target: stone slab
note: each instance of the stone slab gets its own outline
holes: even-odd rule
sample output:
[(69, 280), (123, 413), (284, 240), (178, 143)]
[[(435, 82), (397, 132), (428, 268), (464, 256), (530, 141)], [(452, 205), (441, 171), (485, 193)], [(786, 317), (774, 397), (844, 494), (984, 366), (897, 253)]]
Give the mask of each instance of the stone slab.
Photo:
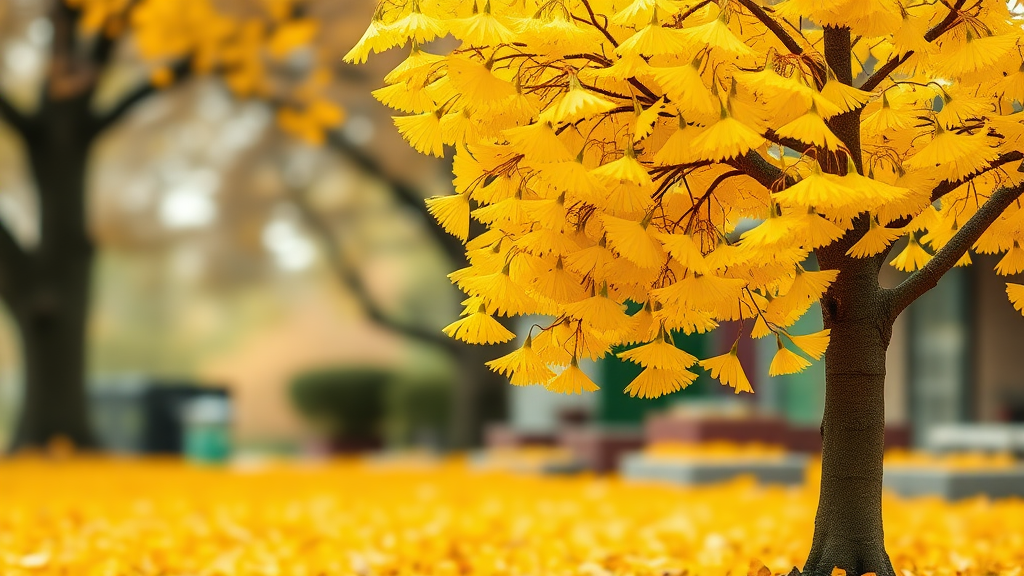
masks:
[(937, 425), (928, 430), (925, 439), (925, 444), (929, 450), (940, 452), (973, 451), (994, 452), (1006, 452), (1024, 455), (1024, 424), (982, 423), (984, 424), (947, 424)]
[(745, 475), (753, 476), (760, 484), (784, 484), (791, 485), (803, 483), (808, 459), (801, 455), (790, 455), (777, 459), (705, 461), (695, 460), (652, 459), (640, 453), (625, 455), (622, 461), (621, 470), (622, 476), (629, 479), (646, 480), (661, 480), (684, 484), (705, 484), (726, 481)]
[(585, 465), (588, 469), (598, 472), (610, 472), (618, 469), (622, 455), (637, 450), (644, 445), (643, 431), (638, 427), (624, 426), (604, 426), (584, 425), (564, 428), (559, 435), (559, 446), (570, 452), (575, 460)]
[(518, 430), (513, 427), (502, 424), (496, 424), (488, 427), (485, 431), (485, 445), (489, 448), (510, 448), (534, 446), (554, 446), (558, 443), (556, 433)]
[(554, 454), (550, 455), (536, 455), (508, 453), (497, 453), (493, 450), (486, 449), (470, 452), (469, 457), (469, 464), (471, 468), (482, 471), (500, 471), (527, 474), (558, 475), (571, 475), (589, 470), (588, 466), (569, 455)]
[(758, 442), (768, 444), (785, 445), (787, 438), (787, 427), (785, 421), (779, 418), (756, 416), (733, 417), (707, 416), (680, 416), (672, 414), (651, 415), (645, 422), (644, 430), (647, 443), (670, 442), (682, 442), (693, 443), (711, 441), (728, 441), (741, 443)]
[(940, 496), (948, 500), (956, 500), (978, 496), (986, 496), (990, 498), (1024, 497), (1024, 466), (1005, 469), (977, 470), (948, 470), (932, 468), (886, 467), (883, 478), (884, 486), (902, 496), (910, 497), (923, 496)]

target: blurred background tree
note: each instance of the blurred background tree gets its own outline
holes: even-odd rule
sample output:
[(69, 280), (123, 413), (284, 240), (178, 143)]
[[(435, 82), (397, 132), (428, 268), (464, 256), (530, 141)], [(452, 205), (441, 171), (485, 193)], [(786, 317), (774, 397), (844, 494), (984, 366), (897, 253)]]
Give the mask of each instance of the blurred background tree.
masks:
[[(42, 445), (59, 435), (83, 446), (93, 445), (86, 404), (86, 361), (110, 371), (139, 369), (182, 373), (238, 340), (260, 317), (241, 310), (268, 312), (265, 296), (222, 300), (210, 295), (313, 267), (318, 258), (374, 325), (458, 359), (459, 369), (453, 432), (459, 444), (477, 437), (482, 420), (501, 416), (501, 382), (482, 365), (493, 354), (446, 341), (438, 331), (455, 303), (455, 294), (437, 273), (416, 273), (456, 267), (463, 257), (459, 243), (428, 224), (423, 199), (444, 188), (443, 166), (409, 153), (391, 132), (374, 128), (390, 121), (383, 108), (367, 97), (369, 77), (339, 63), (374, 8), (373, 2), (262, 0), (70, 0), (66, 3), (8, 1), (0, 5), (0, 29), (5, 52), (0, 113), (12, 137), (3, 143), (4, 192), (0, 197), (0, 291), (20, 338), (25, 383), (14, 446)], [(87, 357), (86, 339), (97, 245), (101, 249), (98, 303), (105, 311), (91, 329), (101, 350)], [(172, 318), (175, 300), (188, 299), (188, 318)], [(375, 272), (375, 268), (401, 270), (405, 278)], [(293, 285), (284, 289), (309, 295), (315, 289)], [(126, 294), (128, 285), (145, 286), (143, 293)], [(399, 59), (378, 61), (385, 70)], [(202, 332), (204, 322), (219, 328)]]

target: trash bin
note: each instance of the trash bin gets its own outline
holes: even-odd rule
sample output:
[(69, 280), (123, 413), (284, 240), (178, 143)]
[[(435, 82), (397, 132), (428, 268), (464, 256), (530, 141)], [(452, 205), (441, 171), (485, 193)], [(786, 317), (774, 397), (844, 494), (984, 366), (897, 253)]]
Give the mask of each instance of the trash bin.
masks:
[(225, 396), (204, 395), (194, 398), (185, 402), (182, 407), (183, 455), (190, 461), (206, 464), (216, 464), (225, 462), (230, 458), (232, 445), (231, 440), (231, 406), (229, 398)]

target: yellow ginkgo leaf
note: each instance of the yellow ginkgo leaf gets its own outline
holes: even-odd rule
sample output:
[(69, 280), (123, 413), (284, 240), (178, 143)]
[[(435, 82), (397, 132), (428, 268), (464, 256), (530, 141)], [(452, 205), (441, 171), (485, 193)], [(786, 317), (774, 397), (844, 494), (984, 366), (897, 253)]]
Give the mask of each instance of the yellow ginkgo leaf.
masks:
[(754, 392), (746, 376), (737, 354), (737, 348), (735, 344), (729, 353), (700, 361), (701, 366), (710, 373), (711, 377), (717, 379), (724, 385), (732, 387), (737, 395), (742, 392)]
[(614, 103), (599, 96), (583, 88), (576, 76), (571, 74), (569, 89), (557, 102), (542, 113), (539, 118), (543, 122), (558, 123), (574, 121), (594, 116), (608, 111), (615, 107)]
[(666, 257), (661, 244), (651, 233), (646, 222), (638, 222), (606, 215), (602, 219), (609, 244), (618, 254), (642, 268), (658, 268), (664, 263)]
[(657, 398), (684, 389), (696, 380), (697, 374), (684, 370), (668, 370), (650, 367), (645, 369), (625, 387), (624, 392), (635, 398), (650, 399)]
[(1008, 297), (1016, 310), (1024, 314), (1024, 285), (1008, 283), (1007, 288)]
[(919, 243), (914, 234), (910, 234), (908, 243), (902, 252), (893, 259), (890, 263), (895, 268), (904, 272), (912, 272), (921, 268), (931, 260), (931, 256)]
[(1018, 241), (1014, 241), (1012, 246), (998, 263), (995, 268), (997, 274), (1004, 276), (1015, 275), (1024, 272), (1024, 250)]
[(674, 131), (657, 152), (653, 159), (654, 163), (661, 166), (680, 165), (695, 161), (692, 145), (693, 139), (702, 132), (702, 128), (687, 125), (686, 121), (680, 116), (678, 130)]
[(551, 380), (545, 384), (546, 389), (563, 394), (581, 394), (584, 392), (592, 392), (596, 391), (600, 388), (579, 368), (577, 360), (573, 358), (569, 367), (565, 369)]
[(679, 7), (668, 0), (633, 0), (624, 8), (612, 16), (611, 21), (615, 24), (622, 26), (641, 26), (649, 22), (656, 17), (655, 11), (666, 16), (671, 16), (679, 12)]
[(817, 111), (817, 107), (813, 105), (809, 111), (777, 129), (776, 134), (783, 137), (792, 138), (802, 142), (834, 151), (844, 147), (843, 143), (833, 134)]
[(343, 58), (345, 62), (357, 64), (365, 63), (371, 52), (383, 52), (399, 44), (399, 36), (392, 33), (384, 23), (375, 18), (370, 24), (358, 42)]
[(652, 342), (619, 353), (618, 357), (638, 364), (646, 368), (653, 368), (671, 371), (682, 371), (688, 369), (697, 362), (697, 358), (672, 344), (666, 340), (664, 333)]
[(804, 335), (794, 335), (786, 334), (792, 343), (803, 352), (816, 360), (820, 360), (825, 354), (830, 341), (831, 329), (826, 329), (815, 333)]
[(509, 378), (512, 385), (519, 386), (524, 386), (544, 384), (551, 380), (555, 374), (543, 361), (533, 349), (532, 338), (528, 336), (523, 346), (515, 351), (504, 356), (485, 363), (492, 370)]
[(864, 106), (870, 101), (872, 94), (855, 88), (839, 81), (831, 76), (820, 92), (821, 96), (833, 103), (843, 112), (847, 112)]
[(626, 332), (634, 321), (625, 312), (625, 306), (610, 299), (607, 295), (606, 287), (601, 293), (579, 302), (569, 304), (565, 306), (566, 315), (578, 319), (595, 330), (603, 332)]
[(476, 102), (487, 104), (513, 96), (516, 92), (515, 87), (510, 83), (495, 76), (485, 63), (465, 57), (450, 57), (445, 60), (447, 67), (448, 77), (452, 87), (459, 93)]
[(933, 64), (937, 72), (944, 75), (958, 77), (977, 72), (993, 65), (1017, 46), (1019, 35), (1012, 34), (996, 35), (977, 38), (968, 27), (963, 41), (948, 40)]
[(485, 307), (481, 304), (477, 310), (450, 324), (443, 329), (444, 333), (453, 338), (472, 344), (494, 344), (506, 342), (511, 340), (516, 336), (503, 326), (485, 311)]
[(847, 255), (857, 258), (864, 258), (876, 255), (884, 251), (896, 240), (905, 234), (900, 230), (887, 228), (880, 225), (876, 219), (872, 218), (869, 230), (847, 251)]
[(765, 143), (765, 138), (754, 130), (728, 114), (723, 106), (720, 120), (709, 127), (694, 138), (692, 142), (695, 157), (700, 160), (712, 160), (717, 161), (728, 160), (745, 154), (752, 149), (757, 148)]
[(961, 134), (944, 130), (941, 125), (937, 125), (931, 141), (903, 164), (909, 169), (937, 169), (948, 180), (959, 180), (986, 168), (991, 161), (998, 157), (998, 151), (990, 146), (986, 135), (981, 132), (974, 134)]
[(797, 373), (802, 371), (812, 364), (802, 357), (786, 348), (779, 339), (777, 352), (773, 358), (769, 368), (769, 375), (772, 377)]
[(421, 114), (392, 118), (400, 133), (418, 152), (432, 155), (439, 158), (444, 156), (444, 143), (441, 125), (441, 115), (433, 111), (429, 111)]
[(615, 49), (615, 53), (620, 56), (642, 56), (649, 57), (653, 56), (678, 54), (687, 51), (688, 46), (681, 32), (673, 28), (663, 27), (659, 22), (655, 11), (649, 24), (641, 28), (635, 33), (624, 41)]
[(469, 17), (451, 20), (449, 24), (451, 34), (467, 45), (483, 47), (509, 43), (514, 40), (515, 34), (506, 24), (493, 15), (491, 8), (491, 0), (486, 0), (482, 11)]
[(675, 105), (683, 114), (712, 115), (719, 112), (719, 102), (706, 85), (700, 74), (701, 60), (695, 59), (691, 64), (673, 67), (662, 67), (652, 68), (652, 76), (670, 98)]
[(455, 194), (450, 196), (434, 197), (426, 201), (429, 212), (447, 232), (464, 241), (468, 238), (470, 222), (470, 206), (468, 197), (463, 194)]
[(414, 10), (392, 24), (389, 28), (399, 35), (419, 44), (424, 44), (445, 35), (447, 32), (445, 23), (441, 20), (424, 14), (418, 10)]
[(684, 29), (681, 35), (684, 41), (690, 46), (706, 47), (711, 49), (711, 54), (722, 54), (741, 57), (751, 55), (755, 52), (731, 31), (726, 19), (726, 12), (722, 11), (719, 17), (704, 24)]

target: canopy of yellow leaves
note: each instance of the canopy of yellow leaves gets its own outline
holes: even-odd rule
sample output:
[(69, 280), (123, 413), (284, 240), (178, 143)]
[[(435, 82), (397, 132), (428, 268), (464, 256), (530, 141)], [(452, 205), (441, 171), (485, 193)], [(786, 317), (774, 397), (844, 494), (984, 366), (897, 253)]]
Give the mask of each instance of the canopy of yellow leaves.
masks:
[[(261, 98), (269, 101), (279, 109), (279, 124), (287, 131), (315, 144), (324, 140), (324, 132), (339, 125), (343, 118), (342, 109), (329, 98), (334, 60), (321, 45), (322, 28), (329, 21), (300, 15), (308, 11), (303, 0), (262, 0), (255, 2), (241, 0), (63, 0), (83, 13), (79, 23), (87, 34), (115, 37), (130, 36), (139, 55), (152, 68), (151, 82), (158, 87), (165, 87), (175, 80), (172, 68), (185, 68), (197, 74), (219, 75), (234, 94), (241, 98)], [(297, 54), (307, 58), (290, 59)]]
[[(788, 330), (836, 279), (837, 270), (804, 270), (809, 253), (840, 240), (858, 222), (869, 222), (847, 252), (858, 259), (884, 254), (902, 237), (905, 247), (891, 264), (907, 272), (921, 268), (952, 238), (996, 189), (1021, 184), (1024, 84), (1021, 17), (1000, 0), (964, 3), (834, 0), (791, 0), (763, 4), (756, 0), (385, 0), (347, 60), (359, 63), (373, 53), (404, 46), (409, 57), (387, 75), (377, 99), (403, 114), (394, 118), (399, 131), (419, 152), (440, 156), (453, 147), (455, 195), (429, 200), (430, 210), (445, 229), (465, 242), (470, 265), (451, 278), (469, 296), (464, 316), (445, 331), (469, 343), (499, 343), (515, 337), (491, 317), (536, 314), (551, 317), (528, 336), (519, 351), (490, 363), (518, 385), (538, 384), (573, 393), (596, 388), (575, 366), (580, 359), (606, 356), (616, 344), (642, 344), (648, 353), (629, 356), (645, 370), (625, 391), (635, 396), (656, 397), (690, 385), (695, 361), (669, 357), (672, 332), (708, 332), (724, 321), (755, 320), (752, 337), (776, 336), (779, 351), (769, 370), (774, 375), (799, 372), (824, 353), (829, 334), (791, 335)], [(997, 270), (1001, 274), (1024, 272), (1024, 211), (1012, 204), (973, 247), (977, 253), (1006, 253)], [(822, 56), (824, 25), (851, 29), (854, 86), (842, 82)], [(738, 392), (751, 389), (734, 350), (731, 354), (701, 361), (701, 366)], [(855, 158), (827, 120), (843, 116), (860, 120), (860, 156)], [(469, 239), (471, 218), (487, 230)], [(638, 314), (626, 315), (627, 300), (643, 306)], [(758, 173), (782, 174), (767, 183)], [(1020, 308), (1022, 293), (1010, 292)]]
[[(174, 462), (17, 460), (0, 463), (0, 572), (6, 576), (241, 575), (481, 576), (552, 575), (721, 576), (769, 573), (755, 569), (763, 563), (777, 573), (785, 573), (806, 554), (818, 488), (812, 483), (798, 489), (764, 488), (742, 481), (713, 487), (687, 488), (658, 484), (632, 484), (609, 478), (578, 477), (554, 478), (471, 471), (459, 463), (399, 465), (349, 463), (228, 470), (192, 468)], [(1024, 503), (1018, 501), (945, 503), (932, 499), (908, 501), (885, 497), (887, 550), (905, 575), (1018, 576), (1024, 561)]]

